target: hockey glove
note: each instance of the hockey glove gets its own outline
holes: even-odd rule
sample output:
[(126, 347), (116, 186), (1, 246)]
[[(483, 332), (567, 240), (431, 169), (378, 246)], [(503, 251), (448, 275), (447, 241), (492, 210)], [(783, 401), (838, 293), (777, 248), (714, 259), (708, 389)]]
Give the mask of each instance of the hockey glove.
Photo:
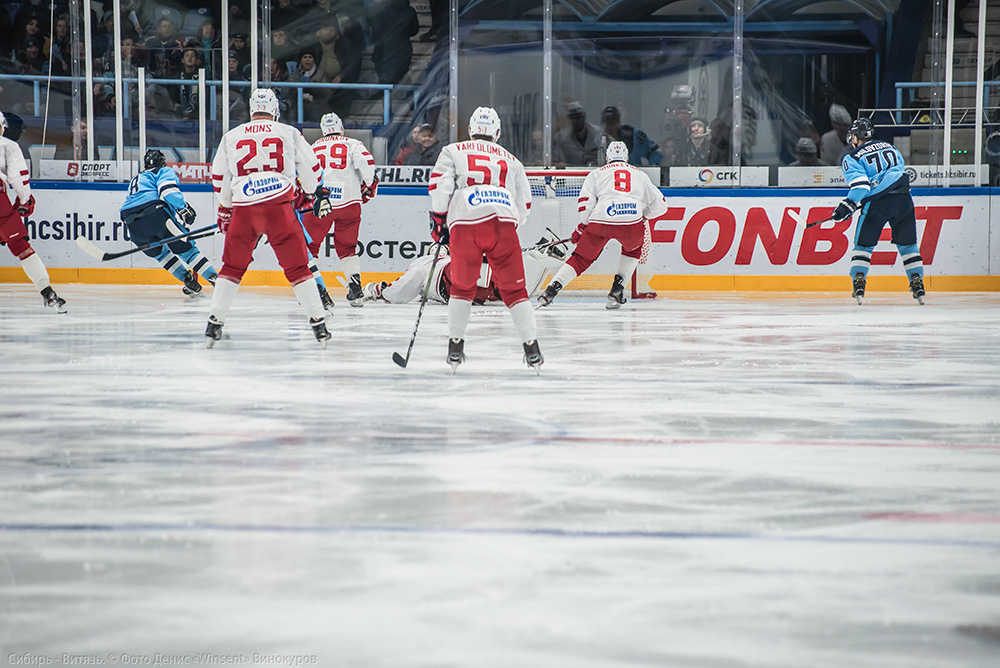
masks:
[(584, 232), (586, 225), (582, 223), (571, 233), (571, 243), (578, 244)]
[(842, 222), (850, 219), (859, 205), (849, 198), (846, 198), (838, 204), (831, 217), (834, 222)]
[(226, 233), (232, 219), (233, 209), (229, 207), (224, 207), (220, 205), (218, 209), (217, 218), (217, 225), (220, 232), (224, 234)]
[(25, 217), (29, 216), (33, 213), (35, 206), (35, 199), (33, 195), (31, 195), (26, 203), (19, 204), (17, 208), (18, 212), (21, 217)]
[(196, 218), (196, 211), (188, 204), (186, 204), (182, 209), (178, 210), (178, 214), (181, 218), (185, 226), (190, 228)]
[(329, 198), (330, 191), (319, 185), (314, 194), (314, 200), (312, 204), (314, 215), (321, 218), (331, 214), (333, 208)]
[(379, 183), (378, 179), (374, 179), (370, 185), (362, 185), (361, 192), (361, 199), (363, 204), (375, 197)]
[(430, 230), (432, 239), (436, 242), (439, 242), (443, 245), (448, 244), (450, 239), (449, 229), (447, 225), (447, 215), (442, 213), (438, 213), (430, 211)]

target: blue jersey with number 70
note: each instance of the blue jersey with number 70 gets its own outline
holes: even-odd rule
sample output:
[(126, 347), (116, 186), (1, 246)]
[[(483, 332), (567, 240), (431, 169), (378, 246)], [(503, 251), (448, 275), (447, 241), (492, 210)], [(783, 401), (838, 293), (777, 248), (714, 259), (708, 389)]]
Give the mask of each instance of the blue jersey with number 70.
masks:
[(842, 167), (845, 179), (850, 187), (848, 198), (856, 203), (877, 198), (879, 195), (889, 192), (909, 192), (909, 179), (905, 172), (905, 165), (901, 154), (895, 147), (885, 141), (875, 140), (865, 143), (843, 158)]

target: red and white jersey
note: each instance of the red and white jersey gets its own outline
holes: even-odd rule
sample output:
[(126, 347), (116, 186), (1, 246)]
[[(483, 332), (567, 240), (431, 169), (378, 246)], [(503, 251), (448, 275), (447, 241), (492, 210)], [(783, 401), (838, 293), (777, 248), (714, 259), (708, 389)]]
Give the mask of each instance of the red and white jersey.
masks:
[(312, 149), (322, 168), (322, 185), (330, 191), (330, 202), (334, 209), (340, 208), (361, 201), (361, 187), (372, 183), (374, 179), (374, 159), (361, 141), (341, 135), (327, 135), (313, 143)]
[(447, 213), (448, 225), (474, 224), (495, 216), (518, 226), (527, 219), (531, 201), (530, 187), (522, 163), (507, 150), (492, 141), (472, 140), (447, 145), (442, 150), (433, 168), (428, 189), (430, 194), (432, 212)]
[(582, 185), (578, 201), (581, 223), (630, 224), (656, 218), (664, 214), (667, 209), (664, 197), (646, 174), (633, 165), (618, 160), (590, 172)]
[(9, 139), (0, 137), (0, 192), (4, 192), (12, 205), (16, 202), (27, 203), (31, 196), (31, 191), (29, 183), (29, 171), (20, 148), (17, 143)]
[(222, 207), (241, 206), (274, 200), (291, 199), (297, 175), (305, 192), (313, 193), (319, 184), (321, 168), (308, 143), (295, 127), (270, 120), (252, 120), (227, 132), (222, 139), (212, 167), (213, 186)]

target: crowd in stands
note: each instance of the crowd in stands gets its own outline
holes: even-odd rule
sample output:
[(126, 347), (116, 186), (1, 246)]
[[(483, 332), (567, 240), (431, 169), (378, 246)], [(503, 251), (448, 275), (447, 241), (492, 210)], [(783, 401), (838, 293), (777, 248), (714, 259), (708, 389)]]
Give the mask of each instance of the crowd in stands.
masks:
[[(271, 61), (269, 71), (273, 82), (358, 83), (364, 60), (370, 52), (371, 68), (380, 84), (398, 84), (410, 69), (413, 55), (411, 40), (419, 31), (418, 16), (408, 0), (271, 0)], [(249, 0), (229, 0), (229, 41), (224, 46), (220, 34), (219, 8), (198, 7), (193, 0), (121, 0), (120, 41), (116, 46), (114, 35), (115, 16), (111, 0), (103, 0), (103, 16), (91, 9), (93, 76), (113, 78), (116, 48), (122, 54), (122, 77), (135, 77), (139, 67), (145, 67), (147, 78), (197, 81), (202, 67), (208, 80), (220, 80), (225, 66), (232, 82), (250, 81), (250, 9)], [(66, 1), (21, 0), (0, 6), (0, 74), (71, 76), (73, 54), (79, 59), (80, 77), (85, 71), (85, 46), (80, 39), (71, 45), (70, 4)], [(147, 88), (147, 106), (152, 118), (190, 119), (198, 114), (197, 86), (154, 84)], [(303, 109), (306, 121), (316, 121), (329, 110), (348, 117), (354, 90), (307, 89)], [(0, 81), (0, 108), (25, 115), (36, 115), (29, 89)], [(95, 115), (114, 115), (115, 87), (98, 83), (93, 92)], [(231, 119), (238, 121), (245, 117), (249, 86), (232, 86)], [(292, 88), (277, 89), (285, 113), (296, 113), (297, 94)], [(131, 86), (129, 105), (137, 105), (138, 92)], [(80, 8), (97, 7), (97, 3), (81, 0)], [(84, 36), (84, 19), (79, 17), (79, 34)], [(53, 84), (54, 92), (69, 86)]]

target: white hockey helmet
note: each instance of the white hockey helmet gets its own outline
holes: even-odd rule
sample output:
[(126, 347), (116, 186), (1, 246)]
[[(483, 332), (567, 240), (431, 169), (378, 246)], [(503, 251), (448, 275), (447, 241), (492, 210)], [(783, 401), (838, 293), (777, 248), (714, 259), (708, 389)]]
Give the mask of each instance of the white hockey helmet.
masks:
[(613, 141), (607, 146), (606, 153), (606, 163), (609, 163), (617, 161), (627, 162), (629, 157), (629, 152), (625, 143), (621, 141)]
[(0, 112), (0, 136), (3, 135), (8, 126), (4, 113)]
[(253, 91), (249, 100), (249, 109), (251, 117), (255, 114), (266, 114), (271, 115), (274, 120), (277, 121), (280, 113), (279, 104), (276, 96), (272, 90), (259, 88)]
[(492, 141), (497, 141), (501, 133), (501, 124), (500, 119), (496, 111), (490, 107), (478, 107), (473, 113), (470, 119), (469, 126), (469, 131), (470, 137), (478, 135), (483, 135), (492, 138)]
[(323, 136), (332, 135), (338, 135), (343, 134), (344, 127), (341, 119), (335, 112), (330, 112), (323, 115), (320, 122), (320, 126)]

